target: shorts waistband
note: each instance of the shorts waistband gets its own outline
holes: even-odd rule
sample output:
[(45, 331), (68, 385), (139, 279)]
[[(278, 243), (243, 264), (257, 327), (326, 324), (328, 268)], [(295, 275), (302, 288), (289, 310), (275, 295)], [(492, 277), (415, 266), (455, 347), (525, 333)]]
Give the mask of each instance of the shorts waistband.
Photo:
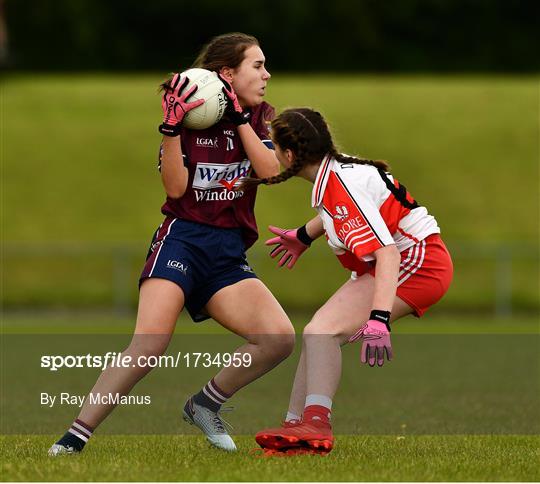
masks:
[(192, 227), (200, 227), (209, 231), (222, 232), (232, 233), (240, 235), (242, 234), (242, 229), (239, 227), (223, 227), (207, 224), (201, 222), (183, 219), (169, 215), (166, 215), (164, 222), (171, 221), (176, 221), (175, 224), (179, 224), (178, 223)]

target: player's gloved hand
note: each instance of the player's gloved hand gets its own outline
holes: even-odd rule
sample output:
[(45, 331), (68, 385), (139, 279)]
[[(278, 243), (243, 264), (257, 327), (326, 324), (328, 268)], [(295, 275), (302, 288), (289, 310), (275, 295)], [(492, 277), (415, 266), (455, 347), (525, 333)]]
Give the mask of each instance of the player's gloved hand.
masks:
[(393, 358), (390, 334), (391, 329), (389, 324), (390, 312), (375, 310), (371, 312), (370, 319), (354, 334), (349, 338), (348, 342), (354, 342), (362, 338), (361, 363), (368, 363), (371, 367), (375, 366), (375, 360), (379, 366), (383, 366), (385, 351), (388, 362)]
[(197, 90), (198, 86), (194, 85), (185, 92), (183, 92), (189, 82), (188, 78), (176, 73), (168, 84), (164, 86), (164, 93), (162, 99), (162, 106), (164, 114), (164, 121), (159, 127), (159, 132), (167, 136), (178, 136), (180, 133), (181, 124), (186, 113), (204, 103), (203, 99), (197, 100), (189, 103), (188, 100)]
[(225, 78), (218, 74), (219, 79), (221, 80), (224, 85), (223, 92), (227, 96), (228, 102), (226, 112), (230, 120), (237, 126), (248, 123), (252, 114), (248, 111), (244, 111), (239, 102), (237, 95), (232, 86)]
[(292, 269), (298, 259), (304, 251), (308, 249), (313, 241), (306, 232), (306, 227), (305, 225), (297, 229), (283, 229), (269, 225), (269, 230), (278, 236), (273, 238), (266, 240), (265, 245), (277, 245), (270, 253), (271, 258), (275, 258), (281, 255), (278, 265), (281, 267), (286, 264), (289, 269)]

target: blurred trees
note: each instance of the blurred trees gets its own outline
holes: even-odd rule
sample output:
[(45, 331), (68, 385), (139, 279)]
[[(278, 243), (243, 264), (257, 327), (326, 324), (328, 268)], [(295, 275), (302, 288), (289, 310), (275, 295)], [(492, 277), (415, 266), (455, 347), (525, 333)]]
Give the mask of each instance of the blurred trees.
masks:
[(242, 31), (258, 36), (273, 70), (306, 71), (375, 71), (379, 72), (412, 71), (514, 71), (523, 72), (538, 71), (540, 60), (537, 49), (540, 45), (540, 2), (529, 0), (339, 0), (324, 1), (304, 0), (161, 0), (157, 2), (136, 0), (6, 0), (5, 7), (9, 50), (5, 61), (8, 67), (31, 70), (153, 70), (167, 70), (190, 65), (201, 46), (212, 36), (229, 31)]

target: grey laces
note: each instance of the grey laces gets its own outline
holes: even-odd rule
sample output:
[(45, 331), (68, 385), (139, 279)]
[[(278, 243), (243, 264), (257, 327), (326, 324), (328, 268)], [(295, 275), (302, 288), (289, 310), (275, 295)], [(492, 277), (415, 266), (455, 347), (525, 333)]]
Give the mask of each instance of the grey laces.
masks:
[(219, 431), (224, 432), (227, 430), (230, 432), (235, 428), (227, 421), (223, 418), (221, 414), (226, 412), (230, 412), (234, 410), (234, 406), (229, 406), (231, 407), (226, 407), (221, 409), (217, 412), (213, 418), (214, 423)]

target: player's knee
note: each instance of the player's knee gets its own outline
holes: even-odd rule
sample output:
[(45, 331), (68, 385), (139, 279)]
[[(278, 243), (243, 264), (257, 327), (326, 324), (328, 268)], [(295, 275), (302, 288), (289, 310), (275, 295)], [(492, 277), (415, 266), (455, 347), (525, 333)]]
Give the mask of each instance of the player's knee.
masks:
[(143, 359), (157, 358), (163, 355), (167, 349), (170, 338), (168, 335), (143, 334), (145, 335), (135, 335), (130, 344), (124, 353), (129, 355), (133, 358)]
[(337, 335), (336, 328), (326, 320), (314, 317), (305, 327), (303, 331), (303, 339), (309, 338), (311, 336), (317, 336), (325, 335), (333, 337)]
[(167, 346), (161, 342), (153, 341), (142, 341), (141, 340), (134, 342), (133, 340), (122, 354), (131, 358), (132, 365), (131, 368), (133, 372), (141, 378), (148, 374), (154, 368), (159, 367), (160, 357), (165, 353)]
[(259, 344), (270, 360), (277, 361), (281, 361), (289, 356), (293, 352), (295, 344), (295, 334), (293, 329), (293, 331), (276, 334), (264, 335), (259, 342)]
[(279, 349), (282, 359), (286, 358), (291, 355), (294, 349), (295, 345), (295, 334), (293, 328), (292, 332), (279, 335), (280, 336), (279, 341)]
[(293, 351), (295, 346), (295, 340), (296, 334), (291, 322), (287, 319), (288, 320), (281, 325), (279, 336), (279, 345), (281, 353), (284, 358), (288, 357)]

